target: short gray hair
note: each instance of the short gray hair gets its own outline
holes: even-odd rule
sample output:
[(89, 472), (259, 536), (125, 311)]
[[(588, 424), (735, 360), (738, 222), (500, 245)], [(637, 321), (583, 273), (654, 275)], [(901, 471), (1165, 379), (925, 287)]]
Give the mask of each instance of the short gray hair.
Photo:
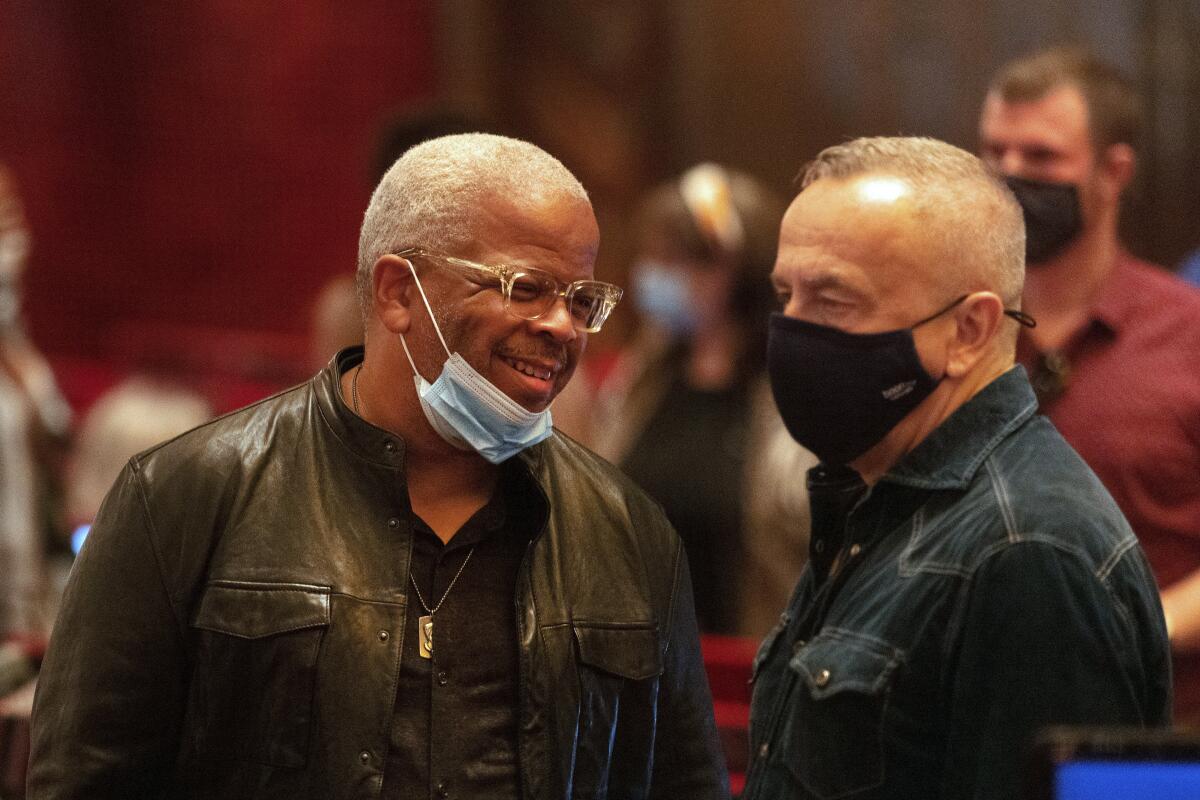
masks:
[(537, 146), (521, 140), (491, 134), (473, 133), (439, 137), (411, 148), (388, 169), (371, 197), (360, 233), (356, 283), (364, 320), (369, 313), (374, 265), (380, 257), (406, 247), (417, 246), (437, 251), (452, 251), (472, 240), (472, 220), (479, 200), (492, 195), (520, 198), (569, 197), (591, 204), (584, 188), (563, 164)]
[(1008, 188), (973, 154), (938, 140), (922, 137), (864, 137), (825, 149), (800, 172), (800, 191), (822, 178), (844, 179), (873, 172), (905, 179), (919, 191), (918, 204), (941, 236), (948, 267), (955, 273), (946, 275), (947, 283), (956, 293), (984, 289), (996, 292), (1008, 308), (1019, 308), (1024, 278), (1025, 252), (1025, 230), (1021, 208)]

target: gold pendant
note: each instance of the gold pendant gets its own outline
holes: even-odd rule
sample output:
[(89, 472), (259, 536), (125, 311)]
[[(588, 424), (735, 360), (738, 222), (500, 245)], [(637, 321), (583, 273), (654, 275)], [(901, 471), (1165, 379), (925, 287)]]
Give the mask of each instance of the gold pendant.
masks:
[(428, 659), (432, 659), (433, 641), (433, 618), (429, 615), (419, 617), (419, 655), (424, 658)]

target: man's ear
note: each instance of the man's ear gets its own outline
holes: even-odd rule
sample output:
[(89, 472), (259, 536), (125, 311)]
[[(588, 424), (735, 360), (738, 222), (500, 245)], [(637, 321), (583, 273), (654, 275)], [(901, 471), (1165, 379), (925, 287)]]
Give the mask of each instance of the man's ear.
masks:
[(385, 254), (378, 259), (373, 267), (372, 282), (372, 298), (373, 312), (389, 332), (397, 334), (406, 334), (412, 325), (412, 302), (416, 293), (411, 265), (408, 260), (393, 254)]
[(1118, 199), (1128, 185), (1132, 182), (1136, 168), (1136, 153), (1132, 147), (1125, 143), (1116, 143), (1108, 147), (1102, 152), (1098, 166), (1113, 199)]
[(992, 292), (981, 292), (971, 293), (955, 311), (956, 335), (950, 346), (946, 368), (946, 376), (957, 378), (966, 375), (982, 360), (989, 355), (999, 328), (1004, 319), (1004, 306), (999, 296)]

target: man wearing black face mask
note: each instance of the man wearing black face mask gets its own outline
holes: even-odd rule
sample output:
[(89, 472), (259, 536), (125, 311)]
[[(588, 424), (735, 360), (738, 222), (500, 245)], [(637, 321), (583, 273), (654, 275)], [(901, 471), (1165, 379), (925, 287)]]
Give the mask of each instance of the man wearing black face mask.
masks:
[(1056, 48), (1014, 61), (997, 72), (985, 100), (980, 125), (982, 158), (1009, 183), (1025, 212), (1028, 242), (1024, 307), (1038, 319), (1038, 327), (1021, 335), (1017, 359), (1029, 369), (1043, 410), (1111, 492), (1142, 543), (1160, 587), (1175, 657), (1175, 721), (1200, 725), (1200, 477), (1200, 293), (1160, 268), (1131, 258), (1118, 239), (1120, 196), (1133, 177), (1141, 120), (1135, 90), (1111, 67), (1078, 48)]
[(823, 460), (808, 476), (812, 513), (811, 560), (784, 615), (755, 658), (747, 800), (794, 798), (1017, 798), (1022, 750), (1042, 725), (1071, 722), (1165, 725), (1169, 719), (1170, 689), (1165, 626), (1150, 570), (1129, 526), (1096, 478), (1042, 416), (1024, 370), (1013, 364), (1016, 332), (1033, 321), (1020, 310), (1024, 242), (1021, 212), (1013, 198), (973, 155), (931, 139), (861, 139), (823, 151), (803, 174), (801, 191), (784, 218), (773, 277), (783, 310), (771, 319), (767, 367), (780, 413), (793, 436)]

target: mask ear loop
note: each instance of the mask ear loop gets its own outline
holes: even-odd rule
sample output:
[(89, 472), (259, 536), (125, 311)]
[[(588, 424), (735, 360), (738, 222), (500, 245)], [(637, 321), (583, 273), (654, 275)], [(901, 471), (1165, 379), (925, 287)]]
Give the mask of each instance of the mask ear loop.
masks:
[[(422, 286), (411, 260), (405, 259), (413, 276), (414, 280), (438, 337), (447, 355), (448, 358), (452, 357), (444, 339)], [(400, 333), (399, 336), (405, 353), (415, 374), (419, 376), (420, 374), (415, 365), (415, 363), (407, 346), (404, 334)]]

